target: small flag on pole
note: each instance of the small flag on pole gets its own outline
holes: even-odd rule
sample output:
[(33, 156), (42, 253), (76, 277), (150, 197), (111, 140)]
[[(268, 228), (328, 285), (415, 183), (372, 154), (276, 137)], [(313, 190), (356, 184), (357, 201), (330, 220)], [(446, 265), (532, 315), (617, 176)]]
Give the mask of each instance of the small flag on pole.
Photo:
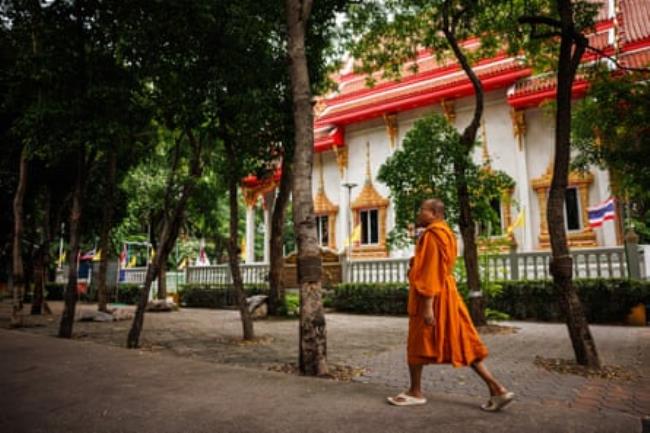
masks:
[(523, 227), (525, 223), (525, 218), (524, 209), (522, 208), (514, 222), (508, 227), (507, 228), (507, 233), (508, 235), (512, 234), (515, 228), (519, 227)]
[(595, 206), (588, 208), (588, 218), (590, 227), (594, 228), (598, 228), (602, 226), (603, 222), (609, 220), (614, 220), (616, 217), (615, 201), (613, 197), (610, 198), (602, 202)]

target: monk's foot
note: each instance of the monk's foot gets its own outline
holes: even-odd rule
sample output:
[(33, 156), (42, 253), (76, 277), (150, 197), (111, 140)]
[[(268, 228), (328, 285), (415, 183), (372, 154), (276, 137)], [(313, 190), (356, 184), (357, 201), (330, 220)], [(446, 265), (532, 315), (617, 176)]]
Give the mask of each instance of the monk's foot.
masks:
[(423, 397), (421, 392), (417, 392), (405, 391), (393, 397), (388, 397), (387, 400), (390, 404), (397, 406), (406, 406), (419, 405), (426, 404), (427, 400)]

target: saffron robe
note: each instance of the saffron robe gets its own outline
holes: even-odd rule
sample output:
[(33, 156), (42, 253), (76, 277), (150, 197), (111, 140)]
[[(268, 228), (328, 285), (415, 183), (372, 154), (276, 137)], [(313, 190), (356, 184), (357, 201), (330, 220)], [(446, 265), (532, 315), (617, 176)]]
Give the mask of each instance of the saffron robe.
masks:
[[(413, 364), (450, 363), (455, 367), (468, 366), (487, 357), (488, 350), (481, 340), (473, 324), (467, 308), (457, 289), (456, 282), (452, 274), (457, 254), (457, 245), (456, 236), (444, 221), (436, 221), (428, 226), (418, 241), (409, 273), (409, 297), (408, 301), (409, 329), (407, 348), (408, 363)], [(425, 298), (433, 297), (434, 323), (430, 325), (425, 324), (422, 314)]]

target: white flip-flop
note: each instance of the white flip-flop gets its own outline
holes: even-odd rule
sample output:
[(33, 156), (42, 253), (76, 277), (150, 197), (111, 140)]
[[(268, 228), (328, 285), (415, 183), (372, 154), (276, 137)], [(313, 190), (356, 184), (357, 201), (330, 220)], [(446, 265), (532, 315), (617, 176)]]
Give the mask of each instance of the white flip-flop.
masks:
[(502, 395), (491, 396), (487, 403), (481, 405), (481, 409), (488, 412), (497, 412), (508, 405), (514, 400), (515, 394), (512, 392), (507, 392)]
[(409, 395), (403, 392), (394, 397), (387, 397), (387, 401), (391, 404), (397, 406), (410, 406), (423, 405), (427, 403), (427, 398), (420, 398)]

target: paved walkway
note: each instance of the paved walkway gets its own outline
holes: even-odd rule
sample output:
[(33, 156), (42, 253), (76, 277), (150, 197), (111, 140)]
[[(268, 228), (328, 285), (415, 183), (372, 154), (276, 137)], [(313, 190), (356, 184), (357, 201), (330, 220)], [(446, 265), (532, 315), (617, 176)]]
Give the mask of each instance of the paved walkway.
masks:
[[(624, 367), (636, 375), (632, 381), (585, 378), (573, 375), (552, 373), (532, 365), (536, 355), (552, 358), (572, 358), (572, 350), (564, 325), (513, 322), (506, 324), (517, 328), (516, 334), (500, 335), (485, 335), (484, 339), (491, 352), (487, 364), (498, 377), (518, 394), (520, 403), (557, 411), (582, 412), (600, 416), (637, 419), (650, 413), (650, 328), (639, 328), (612, 326), (591, 326), (603, 362)], [(297, 354), (297, 320), (269, 320), (256, 322), (255, 326), (259, 341), (255, 344), (240, 343), (241, 327), (237, 311), (186, 309), (174, 313), (147, 314), (142, 338), (143, 348), (142, 353), (172, 355), (186, 359), (191, 358), (221, 365), (225, 364), (255, 369), (255, 374), (286, 363), (296, 362)], [(387, 317), (327, 314), (329, 362), (365, 370), (365, 374), (355, 379), (369, 387), (383, 387), (382, 395), (406, 388), (408, 382), (404, 350), (406, 319), (401, 317)], [(447, 365), (425, 368), (424, 383), (427, 392), (443, 394), (448, 398), (481, 402), (484, 398), (483, 386), (470, 369), (453, 369)], [(75, 339), (100, 343), (105, 346), (124, 346), (130, 321), (109, 323), (75, 323)], [(53, 303), (54, 316), (28, 319), (33, 326), (22, 331), (30, 334), (55, 335), (61, 303)], [(8, 304), (0, 304), (0, 327), (7, 324)], [(81, 305), (80, 308), (93, 309), (94, 305)]]
[(549, 408), (540, 404), (518, 402), (500, 414), (486, 414), (478, 409), (480, 399), (429, 392), (429, 404), (412, 408), (392, 408), (384, 402), (386, 388), (376, 384), (340, 383), (207, 362), (184, 357), (168, 356), (148, 351), (132, 351), (85, 341), (70, 341), (27, 333), (0, 330), (0, 390), (0, 431), (10, 433), (64, 432), (69, 433), (161, 433), (300, 432), (393, 433), (434, 431), (438, 433), (507, 433), (534, 432), (637, 433), (641, 431), (639, 419), (618, 413), (594, 413), (581, 409)]

